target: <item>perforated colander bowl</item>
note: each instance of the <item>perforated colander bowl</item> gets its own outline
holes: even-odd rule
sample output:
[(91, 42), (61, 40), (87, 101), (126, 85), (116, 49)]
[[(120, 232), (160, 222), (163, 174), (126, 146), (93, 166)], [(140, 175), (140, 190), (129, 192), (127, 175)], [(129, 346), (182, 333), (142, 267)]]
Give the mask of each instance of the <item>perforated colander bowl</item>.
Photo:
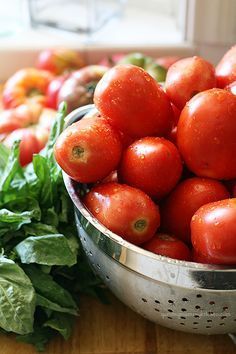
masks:
[[(64, 174), (64, 181), (68, 192), (74, 204), (76, 222), (78, 233), (89, 262), (94, 270), (102, 279), (109, 289), (124, 303), (144, 317), (161, 325), (177, 330), (188, 332), (206, 334), (219, 334), (236, 332), (236, 269), (175, 260), (169, 258), (156, 255), (131, 244), (109, 230), (96, 220), (81, 202), (78, 190), (83, 187)], [(80, 119), (94, 107), (90, 105), (73, 111), (67, 118), (67, 126)]]

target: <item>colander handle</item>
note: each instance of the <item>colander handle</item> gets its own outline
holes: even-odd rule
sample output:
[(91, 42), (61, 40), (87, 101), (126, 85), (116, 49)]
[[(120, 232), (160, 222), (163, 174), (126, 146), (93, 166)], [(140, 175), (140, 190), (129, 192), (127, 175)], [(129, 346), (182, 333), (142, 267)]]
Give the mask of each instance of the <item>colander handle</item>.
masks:
[(236, 345), (236, 334), (230, 333), (228, 334), (229, 336), (232, 340), (235, 345)]

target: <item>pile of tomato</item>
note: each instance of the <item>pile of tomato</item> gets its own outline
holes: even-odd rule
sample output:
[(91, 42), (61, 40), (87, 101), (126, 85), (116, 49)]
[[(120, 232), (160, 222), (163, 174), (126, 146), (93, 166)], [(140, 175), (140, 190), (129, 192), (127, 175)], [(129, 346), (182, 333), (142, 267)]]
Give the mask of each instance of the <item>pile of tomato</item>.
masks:
[(236, 80), (236, 46), (234, 46), (225, 55), (215, 69), (207, 60), (196, 56), (179, 60), (168, 68), (164, 89), (142, 68), (132, 65), (118, 65), (107, 71), (96, 87), (94, 95), (94, 102), (97, 110), (65, 129), (55, 144), (55, 158), (64, 171), (74, 180), (91, 185), (91, 189), (83, 198), (84, 204), (95, 217), (106, 227), (126, 240), (151, 252), (176, 259), (213, 264), (236, 265), (236, 98), (235, 94)]

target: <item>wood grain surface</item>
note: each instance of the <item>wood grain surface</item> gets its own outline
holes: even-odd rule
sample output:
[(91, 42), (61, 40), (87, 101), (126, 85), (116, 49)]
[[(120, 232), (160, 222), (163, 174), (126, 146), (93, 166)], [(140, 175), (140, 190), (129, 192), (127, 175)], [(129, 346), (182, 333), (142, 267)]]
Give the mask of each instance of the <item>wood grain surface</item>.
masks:
[[(81, 305), (80, 316), (74, 329), (73, 336), (66, 342), (59, 337), (50, 343), (46, 350), (45, 354), (236, 354), (236, 349), (229, 337), (225, 335), (211, 336), (196, 335), (170, 330), (152, 323), (139, 316), (118, 301), (112, 297), (111, 301), (111, 305), (103, 305), (96, 300), (88, 298), (82, 298)], [(29, 345), (16, 342), (13, 336), (8, 336), (0, 334), (0, 354), (36, 354), (37, 352)]]

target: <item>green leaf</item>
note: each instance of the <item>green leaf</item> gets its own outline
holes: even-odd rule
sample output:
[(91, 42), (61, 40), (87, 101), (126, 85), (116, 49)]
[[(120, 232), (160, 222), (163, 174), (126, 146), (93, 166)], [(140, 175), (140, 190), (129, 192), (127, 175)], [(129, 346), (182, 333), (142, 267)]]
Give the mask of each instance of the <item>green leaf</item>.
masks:
[(38, 294), (36, 294), (36, 306), (40, 306), (54, 311), (71, 314), (73, 315), (77, 315), (77, 311), (75, 309), (71, 308), (69, 308), (63, 307), (52, 301)]
[(48, 265), (64, 265), (71, 266), (76, 263), (76, 258), (75, 253), (71, 249), (69, 244), (65, 236), (61, 234), (55, 234), (51, 235), (37, 236), (32, 236), (27, 238), (18, 244), (15, 248), (15, 250), (19, 257), (22, 263), (27, 263), (25, 264), (34, 263)]
[(55, 160), (53, 150), (57, 139), (63, 130), (64, 126), (64, 122), (66, 115), (67, 111), (67, 107), (65, 102), (62, 102), (59, 107), (59, 109), (54, 123), (51, 129), (51, 130), (48, 142), (41, 154), (43, 156), (47, 159), (49, 165), (51, 176), (52, 179), (57, 183), (61, 181), (62, 183), (62, 178), (61, 171), (60, 167), (57, 164)]
[(16, 197), (15, 199), (4, 204), (4, 207), (11, 210), (12, 212), (19, 213), (27, 212), (30, 218), (39, 221), (41, 218), (41, 209), (40, 209), (38, 201), (34, 198), (25, 196), (26, 197)]
[(74, 317), (68, 314), (62, 313), (58, 313), (54, 312), (52, 316), (49, 320), (45, 322), (43, 326), (45, 327), (49, 327), (58, 332), (67, 340), (70, 336), (71, 335), (74, 322)]
[(46, 344), (48, 343), (53, 336), (54, 335), (54, 331), (50, 328), (44, 328), (36, 326), (35, 325), (34, 332), (29, 334), (18, 336), (16, 337), (17, 341), (34, 345), (39, 352), (43, 352), (45, 349)]
[(15, 141), (11, 150), (10, 154), (8, 158), (7, 163), (3, 172), (0, 179), (0, 191), (7, 191), (9, 188), (11, 182), (16, 173), (19, 173), (22, 177), (23, 175), (23, 171), (19, 163), (19, 147), (20, 141)]
[(0, 326), (5, 330), (10, 332), (11, 331), (20, 334), (25, 334), (33, 331), (33, 327), (35, 304), (35, 292), (30, 280), (21, 268), (14, 262), (0, 255)]
[(59, 233), (57, 229), (54, 226), (42, 223), (33, 223), (33, 222), (29, 225), (24, 225), (23, 229), (26, 236), (42, 236), (48, 234), (57, 234)]
[(51, 207), (53, 202), (53, 198), (52, 187), (50, 172), (48, 161), (43, 156), (39, 155), (34, 155), (33, 162), (34, 171), (38, 178), (38, 180), (41, 186), (39, 198), (40, 202), (40, 205), (44, 207)]
[(35, 289), (38, 294), (59, 305), (63, 307), (70, 308), (77, 311), (77, 306), (74, 300), (69, 292), (57, 283), (55, 281), (52, 276), (41, 271), (38, 267), (34, 265), (26, 266), (23, 268), (30, 279)]
[(3, 169), (4, 170), (5, 167), (10, 153), (9, 149), (4, 145), (2, 144), (0, 144), (0, 167), (1, 173)]
[(46, 224), (54, 226), (54, 227), (58, 227), (59, 223), (58, 215), (55, 210), (54, 207), (52, 208), (48, 208), (50, 209), (43, 210), (42, 221)]

